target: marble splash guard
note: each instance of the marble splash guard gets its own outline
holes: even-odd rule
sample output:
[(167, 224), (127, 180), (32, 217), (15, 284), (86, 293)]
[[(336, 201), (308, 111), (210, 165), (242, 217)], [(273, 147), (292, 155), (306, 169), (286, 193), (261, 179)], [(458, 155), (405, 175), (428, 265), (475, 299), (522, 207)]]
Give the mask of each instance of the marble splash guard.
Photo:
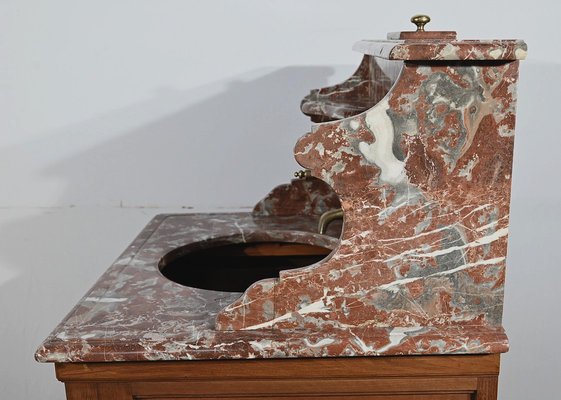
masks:
[[(295, 158), (312, 176), (276, 188), (250, 213), (157, 215), (35, 352), (38, 362), (79, 362), (242, 358), (495, 353), (508, 351), (508, 340), (501, 323), (506, 261), (518, 67), (526, 52), (526, 45), (519, 40), (461, 41), (448, 31), (442, 38), (412, 34), (381, 41), (361, 41), (354, 47), (365, 56), (353, 78), (338, 86), (313, 91), (302, 103), (302, 110), (319, 123), (296, 143)], [(309, 266), (281, 271), (277, 277), (256, 281), (243, 292), (222, 292), (183, 286), (164, 277), (159, 268), (162, 259), (175, 249), (212, 243), (280, 242), (316, 245), (333, 250), (327, 257)], [(326, 211), (343, 208), (344, 224), (332, 224), (325, 235), (317, 233), (318, 216)]]

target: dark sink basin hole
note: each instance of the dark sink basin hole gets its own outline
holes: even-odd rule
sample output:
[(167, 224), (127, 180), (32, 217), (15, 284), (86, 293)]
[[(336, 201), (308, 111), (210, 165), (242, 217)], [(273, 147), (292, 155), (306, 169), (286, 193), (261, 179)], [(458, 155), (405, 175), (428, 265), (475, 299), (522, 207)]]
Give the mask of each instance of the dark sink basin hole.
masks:
[(162, 274), (172, 281), (185, 286), (210, 290), (230, 292), (243, 292), (253, 283), (261, 279), (278, 277), (281, 270), (298, 268), (313, 264), (323, 259), (330, 253), (331, 249), (320, 246), (301, 243), (290, 243), (277, 241), (244, 243), (212, 244), (208, 247), (194, 248), (187, 246), (175, 250), (167, 254), (160, 262), (159, 267)]

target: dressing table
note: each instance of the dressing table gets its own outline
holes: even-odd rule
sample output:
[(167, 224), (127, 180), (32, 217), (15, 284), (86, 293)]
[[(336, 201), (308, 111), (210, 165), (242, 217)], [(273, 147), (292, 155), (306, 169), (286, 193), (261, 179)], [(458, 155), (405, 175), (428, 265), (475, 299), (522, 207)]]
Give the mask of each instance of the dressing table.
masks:
[(391, 33), (385, 40), (362, 40), (352, 47), (364, 56), (356, 72), (342, 84), (310, 91), (300, 106), (315, 124), (297, 141), (293, 156), (303, 168), (291, 182), (275, 188), (248, 213), (165, 214), (154, 218), (37, 349), (36, 360), (54, 364), (57, 379), (64, 383), (68, 400), (143, 399), (295, 399), (496, 400), (501, 353), (508, 351), (508, 340), (501, 323), (507, 247), (518, 66), (526, 54), (526, 44), (519, 40), (459, 40), (453, 31), (425, 31), (428, 16), (414, 16), (416, 31)]

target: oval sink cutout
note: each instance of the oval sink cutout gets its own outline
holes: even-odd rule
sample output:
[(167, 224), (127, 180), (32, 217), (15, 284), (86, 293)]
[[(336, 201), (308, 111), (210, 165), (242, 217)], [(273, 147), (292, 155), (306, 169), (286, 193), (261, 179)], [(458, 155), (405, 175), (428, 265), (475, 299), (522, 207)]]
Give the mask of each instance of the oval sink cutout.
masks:
[(301, 243), (274, 242), (265, 242), (237, 243), (220, 244), (212, 243), (203, 248), (190, 249), (186, 246), (175, 250), (167, 254), (160, 262), (159, 269), (164, 276), (174, 282), (186, 286), (210, 290), (232, 292), (243, 292), (253, 283), (262, 279), (279, 277), (279, 271), (303, 267), (317, 262), (325, 258), (333, 250), (320, 246)]

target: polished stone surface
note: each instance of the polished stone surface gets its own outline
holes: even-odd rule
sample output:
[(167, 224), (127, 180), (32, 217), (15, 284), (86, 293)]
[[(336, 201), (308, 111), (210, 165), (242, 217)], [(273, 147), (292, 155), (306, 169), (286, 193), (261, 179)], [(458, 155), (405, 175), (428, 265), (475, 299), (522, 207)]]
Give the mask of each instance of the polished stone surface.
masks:
[[(311, 171), (312, 178), (279, 186), (257, 205), (253, 213), (164, 215), (156, 217), (44, 342), (35, 355), (39, 361), (59, 362), (211, 359), (220, 358), (307, 357), (421, 354), (495, 353), (507, 351), (509, 343), (502, 327), (502, 309), (506, 263), (518, 60), (525, 57), (526, 47), (522, 41), (462, 41), (448, 40), (362, 41), (354, 48), (367, 54), (354, 78), (339, 86), (313, 92), (303, 104), (317, 121), (334, 121), (317, 124), (295, 144), (296, 161)], [(317, 245), (334, 250), (326, 258), (310, 266), (280, 271), (280, 275), (255, 282), (243, 293), (220, 292), (182, 286), (165, 278), (158, 269), (165, 255), (178, 249), (189, 251), (221, 243), (280, 242)], [(341, 206), (345, 215), (341, 233), (335, 223), (325, 236), (316, 233), (319, 213)], [(389, 68), (373, 56), (395, 60)], [(371, 84), (384, 75), (377, 92)]]
[[(409, 333), (421, 328), (466, 329), (464, 351), (476, 353), (479, 345), (495, 351), (505, 351), (508, 344), (501, 325), (508, 229), (518, 61), (509, 62), (434, 64), (403, 63), (400, 77), (387, 95), (368, 111), (342, 120), (315, 125), (312, 131), (300, 139), (295, 150), (297, 161), (331, 186), (340, 197), (345, 218), (341, 243), (329, 259), (304, 269), (281, 272), (279, 281), (249, 288), (241, 298), (217, 315), (217, 328), (225, 330), (275, 329), (323, 331), (327, 329), (391, 329)], [(433, 343), (435, 352), (450, 353), (448, 339)], [(495, 331), (489, 346), (477, 333)], [(275, 312), (273, 319), (268, 311), (272, 301)]]
[(360, 113), (370, 108), (383, 98), (395, 81), (382, 70), (379, 65), (380, 60), (370, 55), (365, 55), (357, 69), (350, 78), (339, 84), (332, 86), (313, 90), (301, 101), (301, 109), (303, 113), (311, 117), (313, 122), (325, 122), (349, 117)]
[(165, 254), (179, 246), (211, 239), (236, 243), (244, 241), (285, 240), (316, 244), (335, 248), (338, 242), (334, 237), (315, 234), (317, 219), (297, 217), (257, 217), (247, 213), (207, 214), (161, 215), (156, 217), (98, 281), (39, 348), (36, 354), (37, 360), (45, 362), (176, 360), (227, 358), (300, 357), (349, 356), (387, 354), (419, 354), (439, 352), (439, 343), (446, 340), (449, 352), (487, 352), (506, 349), (504, 342), (489, 342), (501, 336), (503, 330), (489, 329), (477, 330), (479, 341), (465, 342), (475, 334), (462, 327), (436, 328), (378, 328), (368, 327), (342, 330), (333, 326), (317, 331), (283, 331), (269, 330), (220, 331), (215, 329), (215, 316), (239, 297), (242, 293), (225, 293), (185, 287), (168, 280), (159, 272), (158, 263)]

